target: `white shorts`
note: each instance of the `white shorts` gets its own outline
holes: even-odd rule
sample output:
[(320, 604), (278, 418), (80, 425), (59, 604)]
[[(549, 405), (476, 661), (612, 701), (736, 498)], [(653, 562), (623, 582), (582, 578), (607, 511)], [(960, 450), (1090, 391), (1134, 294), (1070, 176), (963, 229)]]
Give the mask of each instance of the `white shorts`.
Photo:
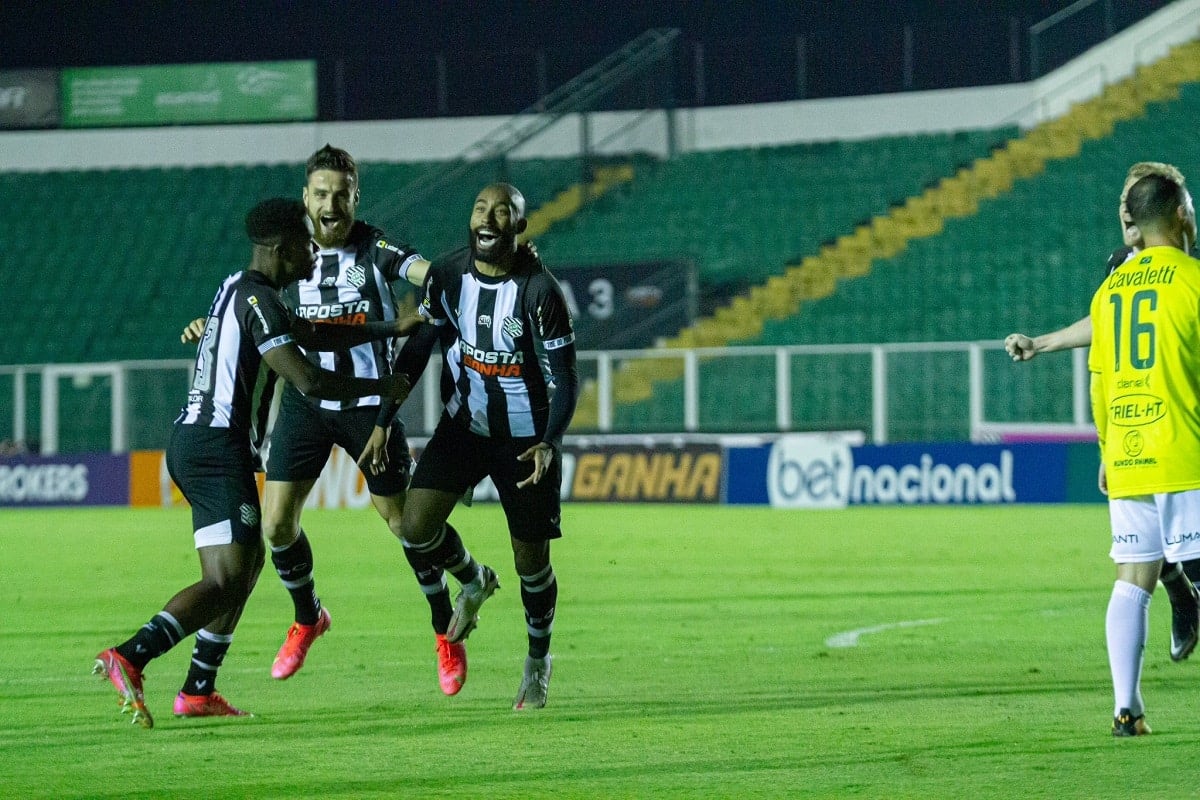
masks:
[(1112, 540), (1110, 556), (1115, 563), (1143, 563), (1163, 559), (1173, 563), (1200, 558), (1200, 489), (1178, 492), (1162, 493), (1109, 500)]

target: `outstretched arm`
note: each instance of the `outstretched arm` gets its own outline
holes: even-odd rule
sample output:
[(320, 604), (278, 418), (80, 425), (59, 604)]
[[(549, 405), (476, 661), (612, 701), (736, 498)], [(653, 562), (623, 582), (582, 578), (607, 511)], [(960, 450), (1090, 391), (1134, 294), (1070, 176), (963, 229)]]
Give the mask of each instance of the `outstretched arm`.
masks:
[[(440, 332), (439, 327), (432, 324), (424, 324), (411, 334), (397, 357), (393, 372), (406, 378), (410, 387), (416, 384), (424, 370)], [(374, 428), (357, 462), (360, 469), (378, 475), (388, 467), (388, 459), (386, 449), (391, 423), (403, 400), (391, 401), (385, 399), (381, 404)]]
[[(293, 318), (291, 331), (294, 339), (303, 348), (315, 351), (335, 351), (348, 349), (366, 342), (407, 336), (422, 324), (423, 320), (416, 312), (390, 321), (371, 322), (355, 325), (345, 325), (314, 323), (306, 319)], [(203, 335), (206, 319), (202, 317), (191, 321), (181, 333), (180, 340), (184, 343), (197, 343)]]
[(1014, 361), (1028, 361), (1040, 353), (1057, 351), (1089, 346), (1092, 338), (1091, 316), (1086, 316), (1067, 327), (1034, 337), (1019, 333), (1010, 334), (1005, 340), (1005, 348)]
[(431, 262), (425, 259), (417, 259), (410, 264), (407, 269), (402, 272), (402, 277), (408, 282), (418, 287), (423, 286), (428, 273)]
[(307, 350), (322, 351), (333, 351), (344, 350), (366, 342), (406, 336), (422, 324), (422, 319), (418, 314), (414, 313), (389, 321), (380, 321), (349, 325), (316, 323), (303, 319), (294, 319), (292, 326), (292, 334), (298, 344)]
[[(405, 375), (411, 387), (416, 384), (424, 370), (440, 333), (439, 327), (433, 324), (426, 323), (415, 329), (408, 338), (397, 356), (393, 369), (394, 374)], [(382, 428), (387, 428), (399, 407), (399, 403), (390, 404), (385, 402), (381, 406), (376, 425)]]
[(291, 342), (266, 350), (263, 356), (269, 367), (306, 396), (335, 400), (349, 399), (377, 394), (386, 400), (401, 402), (406, 398), (409, 390), (407, 378), (402, 375), (392, 375), (377, 379), (368, 379), (342, 375), (319, 368), (306, 359), (298, 346)]

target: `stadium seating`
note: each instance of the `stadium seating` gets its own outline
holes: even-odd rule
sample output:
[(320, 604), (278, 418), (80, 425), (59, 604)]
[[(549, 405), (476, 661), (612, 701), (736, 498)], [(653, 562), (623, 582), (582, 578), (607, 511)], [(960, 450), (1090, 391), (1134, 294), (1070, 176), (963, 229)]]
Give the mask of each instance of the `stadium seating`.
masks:
[[(1084, 315), (1110, 249), (1121, 245), (1115, 215), (1116, 197), (1128, 165), (1135, 160), (1166, 160), (1193, 176), (1200, 165), (1200, 145), (1187, 133), (1200, 108), (1200, 85), (1179, 82), (1200, 79), (1200, 45), (1191, 44), (1074, 109), (1067, 116), (1036, 129), (895, 209), (772, 277), (667, 344), (673, 346), (998, 339), (1011, 330), (1042, 331), (1060, 327)], [(894, 377), (889, 398), (892, 438), (959, 438), (966, 436), (966, 390), (926, 395), (920, 386), (955, 386), (952, 360), (943, 356), (917, 368), (922, 380), (911, 386)], [(657, 403), (674, 410), (683, 407), (677, 380), (682, 372), (669, 361), (635, 364), (618, 377), (616, 397), (642, 405)], [(1004, 392), (993, 392), (991, 414), (1029, 420), (1070, 418), (1069, 399), (1064, 393), (1037, 393), (1030, 381), (1003, 381)], [(703, 393), (702, 428), (717, 430), (761, 429), (762, 411), (739, 403), (736, 392)], [(793, 377), (793, 406), (807, 427), (835, 428), (845, 421), (836, 408), (809, 393), (805, 380)], [(744, 368), (713, 359), (710, 380), (725, 388), (745, 381)], [(617, 406), (614, 415), (618, 429), (671, 414)], [(818, 374), (845, 375), (846, 359), (826, 358)], [(870, 414), (859, 411), (853, 427), (863, 427)], [(845, 387), (866, 385), (858, 378), (836, 381)], [(724, 409), (723, 424), (704, 424)], [(578, 421), (591, 422), (586, 403)]]
[[(481, 163), (465, 171), (457, 183), (415, 206), (400, 206), (398, 190), (440, 164), (361, 164), (364, 200), (360, 215), (433, 256), (464, 241), (464, 216), (479, 184), (500, 177), (515, 181), (530, 199), (532, 233), (551, 266), (691, 256), (706, 287), (735, 299), (665, 343), (670, 347), (996, 339), (1015, 329), (1038, 331), (1066, 325), (1083, 314), (1109, 249), (1118, 244), (1115, 196), (1130, 161), (1167, 160), (1194, 176), (1200, 166), (1200, 143), (1185, 135), (1200, 109), (1200, 76), (1200, 45), (1187, 45), (1057, 119), (1020, 136), (1015, 128), (684, 154), (667, 161), (644, 158), (588, 169), (573, 159), (537, 159), (506, 164)], [(12, 329), (48, 334), (0, 336), (0, 364), (187, 357), (176, 336), (183, 323), (204, 311), (219, 280), (245, 265), (241, 218), (248, 198), (297, 194), (303, 167), (287, 165), (0, 174), (0, 210), (8, 211), (8, 273)], [(862, 427), (870, 412), (870, 398), (844, 388), (865, 385), (871, 368), (867, 357), (807, 356), (793, 363), (791, 400), (796, 419), (813, 428)], [(724, 390), (702, 393), (701, 428), (750, 432), (775, 427), (771, 358), (750, 364), (713, 359), (700, 361), (700, 383)], [(614, 413), (617, 430), (678, 430), (682, 422), (681, 361), (655, 360), (619, 364)], [(962, 438), (966, 390), (932, 393), (897, 366), (890, 396), (892, 438)], [(998, 400), (1023, 419), (1062, 415), (1022, 382), (1000, 383)], [(102, 387), (82, 388), (63, 412), (106, 420)], [(924, 375), (962, 375), (957, 355), (917, 364)], [(585, 392), (575, 430), (596, 428), (595, 387)]]
[[(273, 195), (296, 196), (303, 183), (303, 165), (153, 169), (0, 174), (0, 207), (10, 221), (6, 268), (9, 296), (18, 299), (8, 320), (16, 330), (54, 331), (54, 336), (0, 336), (0, 364), (59, 363), (186, 357), (176, 335), (186, 321), (204, 313), (221, 279), (245, 266), (248, 251), (241, 222), (249, 202)], [(431, 257), (464, 241), (465, 217), (477, 186), (471, 184), (469, 198), (429, 213), (402, 227), (416, 229), (419, 222), (439, 226), (411, 242)], [(513, 168), (533, 198), (554, 196), (579, 176), (578, 160), (535, 160)], [(429, 164), (365, 164), (360, 167), (365, 191), (377, 191), (382, 202), (394, 187), (408, 183)], [(378, 223), (391, 216), (379, 201), (372, 217), (365, 203), (362, 218)]]
[[(6, 231), (7, 324), (12, 334), (0, 337), (0, 364), (78, 363), (141, 359), (187, 359), (193, 352), (179, 343), (178, 333), (187, 321), (205, 313), (219, 282), (248, 263), (242, 217), (251, 203), (269, 196), (298, 196), (304, 177), (301, 163), (267, 166), (110, 170), (0, 174), (0, 209), (9, 221)], [(407, 238), (429, 256), (465, 242), (465, 218), (478, 183), (497, 178), (495, 164), (472, 176), (456, 202), (431, 203), (400, 220), (390, 205), (394, 192), (437, 164), (364, 164), (359, 167), (366, 200), (359, 216)], [(61, 416), (73, 419), (71, 438), (61, 443), (67, 449), (107, 448), (109, 423), (108, 382), (99, 378), (83, 388), (67, 384), (62, 393)], [(531, 199), (556, 196), (581, 176), (578, 159), (544, 159), (510, 165), (508, 177), (520, 183)], [(183, 398), (183, 388), (171, 383), (173, 394), (164, 398), (155, 386), (130, 386), (130, 398), (145, 412), (129, 415), (141, 425), (172, 418)], [(11, 419), (12, 391), (0, 392), (0, 418)], [(27, 424), (38, 425), (35, 413)]]
[(741, 150), (689, 153), (643, 168), (628, 187), (591, 206), (538, 241), (540, 251), (550, 264), (584, 264), (690, 256), (698, 263), (701, 279), (708, 287), (756, 283), (780, 272), (791, 257), (816, 250), (822, 243), (889, 207), (963, 164), (988, 153), (1016, 131), (969, 131), (951, 135), (906, 136), (854, 142), (833, 142)]

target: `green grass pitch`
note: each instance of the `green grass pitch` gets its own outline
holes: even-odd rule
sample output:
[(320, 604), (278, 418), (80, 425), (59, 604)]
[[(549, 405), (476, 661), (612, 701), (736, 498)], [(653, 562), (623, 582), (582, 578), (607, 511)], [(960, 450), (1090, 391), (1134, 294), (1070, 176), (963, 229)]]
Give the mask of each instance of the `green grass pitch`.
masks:
[(291, 617), (290, 602), (268, 564), (239, 628), (217, 687), (254, 719), (177, 720), (170, 713), (191, 649), (183, 644), (147, 669), (147, 700), (158, 724), (145, 732), (117, 713), (114, 691), (89, 672), (95, 652), (122, 641), (198, 574), (187, 511), (153, 510), (0, 511), (0, 797), (41, 798), (851, 798), (1200, 797), (1200, 775), (1193, 767), (1200, 740), (1200, 662), (1171, 663), (1167, 655), (1169, 607), (1161, 591), (1155, 598), (1143, 686), (1154, 736), (1114, 742), (1103, 623), (1114, 570), (1107, 557), (1107, 511), (1101, 506), (852, 509), (830, 512), (687, 506), (568, 505), (563, 512), (566, 536), (553, 550), (560, 589), (549, 706), (540, 712), (511, 712), (524, 652), (524, 624), (501, 513), (493, 506), (458, 509), (453, 517), (473, 553), (499, 570), (502, 585), (469, 641), (470, 677), (461, 695), (445, 698), (437, 689), (428, 612), (398, 546), (372, 511), (306, 512), (305, 523), (316, 552), (318, 589), (335, 622), (298, 675), (285, 683), (270, 679), (269, 666)]

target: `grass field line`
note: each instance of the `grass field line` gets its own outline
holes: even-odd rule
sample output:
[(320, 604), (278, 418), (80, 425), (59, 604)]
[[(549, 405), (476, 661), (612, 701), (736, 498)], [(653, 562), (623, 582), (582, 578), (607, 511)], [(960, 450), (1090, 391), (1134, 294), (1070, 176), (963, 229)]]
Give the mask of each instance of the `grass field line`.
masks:
[(891, 630), (940, 624), (946, 622), (947, 618), (933, 618), (935, 619), (907, 620), (870, 626), (837, 633), (825, 639), (825, 645), (830, 648), (848, 648), (857, 646), (861, 636), (884, 632)]

